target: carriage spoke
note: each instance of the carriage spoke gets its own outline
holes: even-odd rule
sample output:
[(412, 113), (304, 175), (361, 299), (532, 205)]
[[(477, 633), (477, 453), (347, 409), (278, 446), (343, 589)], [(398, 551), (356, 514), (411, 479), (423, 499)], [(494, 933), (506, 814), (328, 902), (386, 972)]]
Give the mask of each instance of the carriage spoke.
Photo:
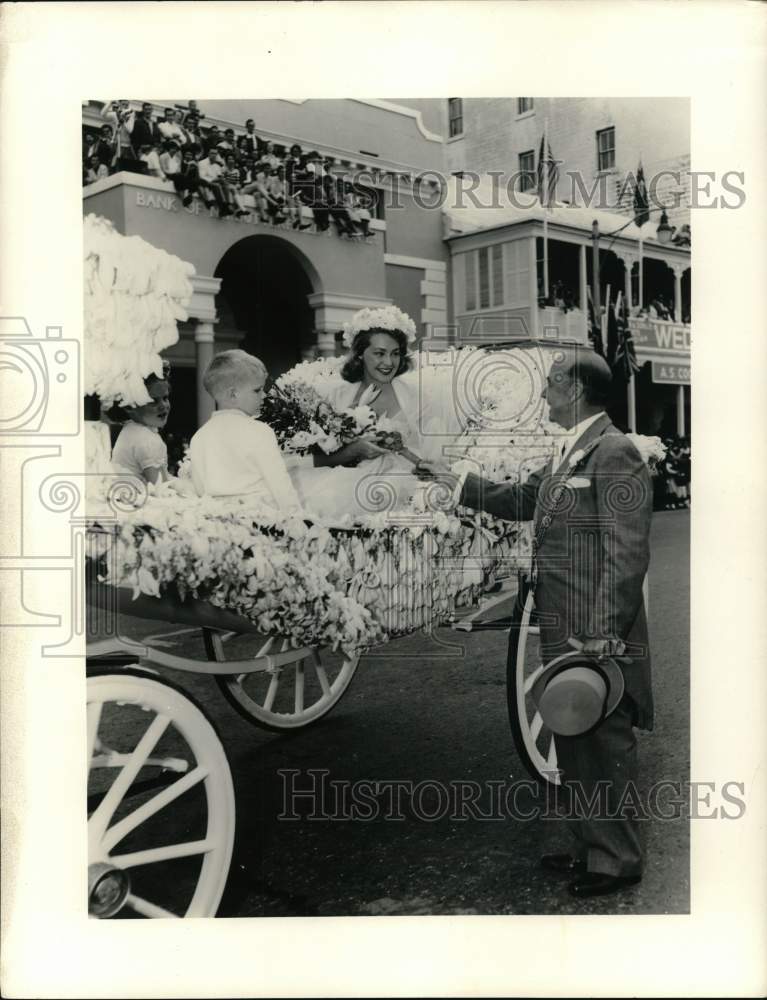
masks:
[(296, 661), (295, 695), (294, 704), (295, 713), (298, 714), (302, 712), (304, 708), (304, 683), (305, 681), (304, 660)]
[(319, 661), (315, 661), (315, 673), (320, 683), (324, 698), (331, 694), (331, 687), (325, 669)]
[(539, 664), (539, 666), (524, 680), (523, 691), (525, 695), (529, 694), (535, 682), (544, 669), (544, 664)]
[(161, 862), (206, 853), (214, 849), (216, 845), (211, 838), (138, 851), (118, 856), (112, 856), (110, 860), (122, 869)]
[(96, 748), (97, 736), (103, 705), (103, 702), (92, 702), (87, 705), (87, 749), (88, 747), (87, 759), (89, 762), (93, 759)]
[[(101, 751), (106, 751), (92, 757), (91, 764), (92, 768), (122, 767), (130, 758), (131, 754), (117, 752), (104, 747), (100, 747)], [(144, 765), (148, 767), (155, 766), (166, 770), (183, 773), (188, 770), (189, 762), (181, 758), (149, 756)]]
[(543, 720), (541, 715), (537, 710), (530, 726), (530, 731), (533, 741), (537, 741), (539, 735), (543, 724)]
[(179, 919), (177, 915), (131, 893), (129, 893), (124, 904), (129, 906), (142, 916), (153, 918), (170, 918)]
[(169, 717), (157, 714), (137, 745), (130, 758), (117, 776), (91, 818), (93, 828), (105, 830), (117, 807), (171, 721)]
[(107, 853), (129, 833), (146, 820), (205, 778), (209, 775), (208, 769), (198, 766), (183, 777), (174, 782), (157, 795), (125, 817), (108, 830), (103, 839), (103, 848)]
[(261, 657), (266, 655), (270, 650), (275, 640), (275, 636), (269, 636), (266, 640), (262, 647), (257, 651), (255, 658), (257, 659)]
[(271, 711), (272, 707), (274, 703), (279, 685), (279, 673), (278, 671), (272, 674), (266, 696), (263, 707), (265, 711)]

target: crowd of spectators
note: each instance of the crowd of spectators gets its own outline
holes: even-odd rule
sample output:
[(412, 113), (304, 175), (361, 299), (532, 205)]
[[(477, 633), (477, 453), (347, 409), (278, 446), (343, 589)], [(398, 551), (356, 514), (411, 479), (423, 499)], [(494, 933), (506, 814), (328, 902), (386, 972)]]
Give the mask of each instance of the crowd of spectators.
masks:
[[(98, 134), (86, 137), (83, 152), (83, 182), (89, 185), (119, 170), (134, 171), (171, 182), (186, 207), (197, 197), (218, 219), (253, 214), (258, 221), (301, 229), (328, 230), (332, 221), (339, 234), (351, 238), (368, 238), (374, 203), (374, 192), (354, 186), (346, 177), (332, 171), (334, 160), (315, 151), (304, 152), (300, 144), (284, 147), (258, 136), (254, 119), (248, 119), (239, 135), (232, 127), (222, 130), (215, 124), (205, 125), (205, 116), (192, 99), (186, 106), (165, 107), (163, 117), (156, 120), (152, 103), (144, 102), (140, 110), (132, 108), (129, 101), (111, 101), (102, 108), (104, 123)], [(246, 203), (245, 196), (252, 196), (253, 208)]]
[(690, 438), (685, 436), (672, 436), (664, 439), (664, 444), (667, 449), (665, 459), (656, 467), (654, 503), (655, 509), (667, 510), (689, 508), (691, 500), (690, 486), (691, 478), (691, 447)]

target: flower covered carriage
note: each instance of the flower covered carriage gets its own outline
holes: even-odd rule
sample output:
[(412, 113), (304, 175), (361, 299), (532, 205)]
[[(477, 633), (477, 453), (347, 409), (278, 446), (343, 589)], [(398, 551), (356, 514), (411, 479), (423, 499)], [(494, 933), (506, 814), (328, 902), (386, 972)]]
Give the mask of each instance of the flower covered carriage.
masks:
[[(157, 672), (168, 669), (213, 675), (228, 701), (249, 721), (276, 732), (300, 729), (325, 717), (345, 694), (367, 647), (445, 625), (476, 629), (478, 608), (505, 599), (504, 579), (517, 591), (517, 573), (530, 565), (529, 528), (456, 507), (438, 484), (420, 487), (409, 473), (398, 434), (359, 405), (339, 409), (330, 403), (341, 380), (337, 361), (302, 364), (279, 380), (271, 398), (274, 427), (285, 455), (304, 455), (312, 447), (332, 451), (347, 438), (374, 431), (398, 453), (368, 481), (364, 505), (338, 518), (283, 512), (234, 499), (188, 496), (166, 486), (142, 491), (117, 503), (121, 482), (106, 474), (91, 512), (88, 593), (93, 615), (107, 622), (106, 636), (88, 645), (88, 719), (90, 820), (89, 911), (100, 918), (131, 910), (143, 916), (214, 915), (220, 902), (232, 853), (235, 816), (234, 793), (225, 751), (205, 708)], [(547, 461), (554, 442), (539, 399), (549, 356), (537, 348), (486, 351), (467, 348), (462, 351), (422, 352), (418, 366), (401, 381), (419, 425), (419, 455), (444, 454), (496, 479), (520, 480)], [(530, 706), (530, 660), (536, 631), (529, 600), (515, 610), (516, 653), (510, 660), (508, 695), (512, 730), (523, 760), (541, 780), (552, 780), (555, 762), (540, 748), (541, 726)], [(121, 637), (115, 625), (121, 614), (199, 628), (206, 658), (184, 657)], [(141, 887), (141, 875), (181, 861), (191, 866), (181, 913), (149, 897), (161, 881), (154, 874)], [(189, 809), (190, 840), (160, 847), (142, 832), (169, 806)], [(92, 390), (138, 397), (140, 381), (123, 372), (121, 394), (106, 369)], [(142, 379), (169, 338), (165, 323), (144, 346)], [(89, 275), (105, 280), (104, 268), (92, 263)], [(184, 269), (175, 268), (174, 281), (180, 286)], [(183, 289), (171, 299), (179, 310)], [(100, 293), (97, 316), (106, 308)]]
[[(108, 640), (90, 649), (90, 666), (103, 673), (120, 663), (140, 685), (141, 670), (166, 668), (212, 674), (229, 702), (250, 722), (274, 731), (294, 730), (317, 722), (336, 706), (350, 685), (366, 647), (446, 624), (469, 630), (478, 627), (476, 609), (486, 594), (488, 605), (510, 596), (509, 590), (495, 593), (504, 580), (516, 592), (518, 571), (530, 568), (530, 536), (527, 526), (452, 507), (443, 494), (416, 489), (406, 506), (380, 510), (348, 524), (331, 525), (234, 501), (182, 497), (166, 487), (151, 492), (105, 528), (106, 517), (90, 537), (101, 549), (92, 562), (91, 600), (101, 608), (200, 628), (207, 660), (194, 660), (148, 646), (138, 650), (121, 640)], [(496, 625), (514, 630), (507, 689), (512, 733), (523, 761), (540, 780), (556, 781), (556, 763), (529, 694), (537, 667), (537, 633), (530, 599), (522, 586), (512, 619)], [(495, 425), (462, 434), (459, 454), (496, 478), (518, 478), (546, 460), (554, 441), (547, 433), (503, 432)], [(228, 827), (218, 814), (219, 836), (206, 835), (196, 843), (207, 845), (202, 857), (221, 855), (234, 831), (233, 804)], [(120, 879), (123, 869), (102, 847), (94, 850), (109, 877)], [(205, 746), (218, 744), (204, 709), (198, 707), (201, 722), (186, 733), (209, 731)], [(202, 896), (213, 913), (225, 881), (222, 876), (217, 889)], [(214, 785), (232, 783), (227, 770), (212, 779)], [(382, 491), (385, 503), (393, 504), (401, 493)], [(108, 827), (101, 831), (101, 844), (110, 843)], [(200, 912), (194, 896), (186, 913)], [(488, 413), (498, 416), (500, 407), (488, 404)], [(191, 762), (184, 774), (201, 772)], [(124, 679), (115, 685), (124, 700)], [(221, 864), (211, 863), (209, 872), (222, 871)], [(212, 821), (212, 801), (205, 806)], [(505, 359), (495, 353), (492, 365)]]
[[(100, 916), (123, 912), (126, 907), (151, 916), (172, 912), (133, 889), (133, 860), (152, 866), (174, 858), (173, 851), (150, 848), (116, 855), (126, 807), (123, 803), (142, 775), (167, 782), (167, 795), (197, 774), (200, 778), (200, 811), (209, 818), (203, 836), (175, 847), (176, 852), (198, 852), (200, 876), (184, 914), (214, 913), (226, 878), (221, 875), (234, 832), (233, 795), (213, 801), (232, 782), (215, 732), (203, 706), (194, 706), (196, 724), (188, 724), (177, 691), (167, 701), (174, 714), (161, 711), (163, 677), (145, 671), (176, 670), (211, 673), (230, 703), (251, 722), (275, 731), (295, 730), (320, 720), (338, 703), (350, 684), (366, 647), (454, 621), (506, 572), (529, 559), (526, 531), (519, 525), (506, 524), (475, 512), (442, 509), (433, 488), (415, 492), (406, 507), (379, 510), (354, 523), (330, 525), (233, 501), (181, 497), (167, 487), (145, 492), (117, 510), (114, 501), (94, 510), (89, 595), (91, 606), (114, 619), (121, 613), (200, 628), (207, 660), (195, 660), (112, 636), (89, 646), (89, 709), (92, 773), (99, 777), (110, 758), (133, 776), (120, 800), (104, 798), (109, 808), (91, 816), (91, 912)], [(118, 710), (137, 708), (164, 718), (187, 748), (165, 756), (143, 739), (129, 751), (117, 752), (99, 726)], [(397, 497), (379, 479), (378, 504), (385, 506)], [(151, 799), (142, 807), (154, 815)]]

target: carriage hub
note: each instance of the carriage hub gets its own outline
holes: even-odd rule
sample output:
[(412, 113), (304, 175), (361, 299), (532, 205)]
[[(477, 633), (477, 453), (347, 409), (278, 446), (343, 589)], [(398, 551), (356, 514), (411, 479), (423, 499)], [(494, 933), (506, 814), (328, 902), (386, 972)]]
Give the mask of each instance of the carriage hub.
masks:
[(112, 917), (121, 909), (130, 891), (130, 879), (127, 871), (105, 863), (96, 863), (89, 866), (88, 875), (88, 907), (90, 916), (103, 919)]

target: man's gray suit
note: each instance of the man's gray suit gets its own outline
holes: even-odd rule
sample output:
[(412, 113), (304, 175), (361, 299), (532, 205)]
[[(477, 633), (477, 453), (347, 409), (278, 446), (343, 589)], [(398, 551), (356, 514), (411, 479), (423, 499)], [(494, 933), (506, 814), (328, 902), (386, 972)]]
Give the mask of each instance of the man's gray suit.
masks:
[[(536, 607), (539, 612), (542, 654), (545, 661), (573, 649), (567, 639), (617, 638), (625, 641), (630, 662), (621, 664), (625, 680), (625, 694), (615, 711), (591, 732), (577, 737), (555, 737), (558, 761), (565, 789), (579, 782), (582, 802), (597, 793), (597, 782), (606, 782), (608, 814), (618, 811), (626, 793), (636, 788), (636, 742), (632, 725), (651, 730), (653, 721), (649, 644), (642, 586), (649, 562), (649, 536), (652, 507), (652, 490), (648, 469), (633, 444), (602, 414), (574, 444), (563, 470), (553, 469), (552, 464), (520, 485), (493, 484), (475, 475), (467, 476), (459, 503), (510, 520), (534, 520), (536, 532), (547, 513), (552, 516), (537, 553)], [(622, 876), (641, 874), (642, 858), (636, 822), (629, 818), (602, 818), (575, 819), (572, 828), (589, 871)], [(563, 475), (569, 483), (554, 510), (551, 491)]]

